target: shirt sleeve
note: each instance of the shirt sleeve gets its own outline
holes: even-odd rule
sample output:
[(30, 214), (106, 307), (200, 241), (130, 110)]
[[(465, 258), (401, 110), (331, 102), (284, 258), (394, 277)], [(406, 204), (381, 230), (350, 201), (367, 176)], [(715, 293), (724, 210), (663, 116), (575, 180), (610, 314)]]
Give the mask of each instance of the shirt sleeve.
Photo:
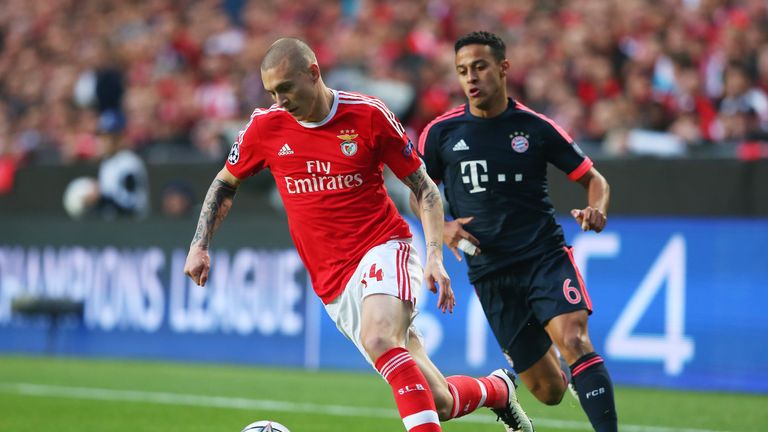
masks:
[(378, 108), (373, 110), (372, 128), (375, 132), (380, 150), (382, 160), (393, 172), (397, 177), (401, 179), (413, 173), (420, 167), (422, 162), (418, 155), (412, 142), (407, 135), (404, 128), (394, 114), (386, 108)]
[(545, 152), (548, 161), (567, 174), (570, 180), (575, 181), (582, 177), (593, 166), (593, 162), (582, 151), (566, 132), (551, 121), (541, 120), (543, 133)]
[(239, 179), (244, 179), (257, 173), (263, 169), (266, 165), (266, 161), (259, 151), (258, 141), (257, 122), (255, 121), (256, 111), (254, 114), (249, 122), (239, 134), (229, 153), (225, 166), (230, 173)]
[(437, 183), (443, 180), (444, 172), (444, 166), (440, 154), (439, 132), (433, 127), (429, 126), (423, 130), (420, 136), (418, 150), (424, 162), (426, 170), (429, 176)]

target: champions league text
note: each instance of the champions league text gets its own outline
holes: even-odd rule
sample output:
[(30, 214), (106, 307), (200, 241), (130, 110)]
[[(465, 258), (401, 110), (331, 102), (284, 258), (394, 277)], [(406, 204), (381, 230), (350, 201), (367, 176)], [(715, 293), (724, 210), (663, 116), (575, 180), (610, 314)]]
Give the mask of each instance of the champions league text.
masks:
[(302, 333), (304, 325), (303, 304), (304, 283), (300, 281), (305, 269), (294, 250), (267, 251), (242, 248), (233, 253), (223, 250), (212, 252), (212, 269), (208, 285), (201, 288), (183, 274), (186, 251), (176, 248), (168, 255), (161, 249), (155, 247), (136, 249), (65, 247), (25, 248), (0, 246), (0, 323), (11, 321), (11, 299), (23, 295), (70, 299), (84, 303), (84, 324), (87, 328), (102, 331), (131, 330), (152, 333), (165, 326), (177, 333), (228, 333), (244, 335), (252, 334), (293, 336)]

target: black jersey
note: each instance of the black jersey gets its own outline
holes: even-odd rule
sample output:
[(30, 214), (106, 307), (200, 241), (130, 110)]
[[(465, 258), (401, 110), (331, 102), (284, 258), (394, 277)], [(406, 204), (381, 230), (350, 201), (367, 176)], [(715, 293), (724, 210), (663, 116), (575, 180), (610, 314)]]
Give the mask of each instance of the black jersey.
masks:
[(567, 133), (546, 117), (511, 99), (506, 110), (495, 118), (480, 118), (472, 115), (464, 104), (433, 120), (421, 134), (418, 148), (425, 163), (428, 174), (437, 182), (443, 182), (451, 214), (454, 218), (474, 216), (474, 220), (464, 228), (479, 240), (482, 254), (476, 257), (468, 257), (470, 282), (475, 282), (483, 276), (548, 252), (565, 244), (562, 228), (556, 223), (553, 206), (548, 195), (547, 162), (552, 163), (575, 181), (592, 168), (592, 161), (583, 154)]

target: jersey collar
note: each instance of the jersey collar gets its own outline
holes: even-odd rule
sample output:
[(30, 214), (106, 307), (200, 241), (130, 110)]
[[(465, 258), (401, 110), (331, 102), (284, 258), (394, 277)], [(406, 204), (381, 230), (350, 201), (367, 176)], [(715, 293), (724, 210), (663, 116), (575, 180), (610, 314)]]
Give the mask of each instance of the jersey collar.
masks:
[(330, 110), (327, 116), (322, 120), (318, 122), (309, 122), (297, 121), (300, 125), (306, 128), (316, 128), (324, 125), (328, 123), (334, 116), (336, 112), (338, 107), (339, 99), (337, 91), (333, 89), (330, 89), (333, 94), (333, 102)]
[(507, 108), (498, 115), (494, 117), (489, 118), (479, 117), (472, 114), (470, 109), (470, 105), (468, 101), (465, 105), (464, 113), (470, 117), (470, 118), (482, 121), (490, 121), (502, 117), (504, 114), (513, 109), (517, 106), (517, 102), (511, 97), (507, 97), (508, 103)]

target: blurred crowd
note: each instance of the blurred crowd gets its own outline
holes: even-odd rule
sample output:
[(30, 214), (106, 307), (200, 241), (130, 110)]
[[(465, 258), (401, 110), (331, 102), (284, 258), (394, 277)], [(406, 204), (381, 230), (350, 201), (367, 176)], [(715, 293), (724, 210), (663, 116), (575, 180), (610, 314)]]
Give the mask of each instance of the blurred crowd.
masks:
[(415, 137), (431, 119), (463, 101), (453, 67), (453, 44), (456, 38), (475, 29), (496, 32), (507, 42), (510, 67), (508, 83), (512, 96), (557, 121), (579, 142), (605, 155), (645, 154), (686, 155), (705, 149), (734, 154), (741, 145), (768, 141), (768, 3), (764, 0), (521, 0), (492, 1), (456, 0), (307, 0), (292, 2), (276, 0), (4, 0), (0, 13), (0, 188), (9, 167), (32, 163), (71, 163), (102, 158), (100, 136), (105, 119), (121, 118), (126, 126), (120, 130), (126, 145), (151, 162), (198, 160), (221, 160), (254, 107), (271, 104), (261, 85), (259, 66), (262, 54), (276, 38), (290, 35), (305, 39), (315, 50), (328, 85), (382, 96)]

